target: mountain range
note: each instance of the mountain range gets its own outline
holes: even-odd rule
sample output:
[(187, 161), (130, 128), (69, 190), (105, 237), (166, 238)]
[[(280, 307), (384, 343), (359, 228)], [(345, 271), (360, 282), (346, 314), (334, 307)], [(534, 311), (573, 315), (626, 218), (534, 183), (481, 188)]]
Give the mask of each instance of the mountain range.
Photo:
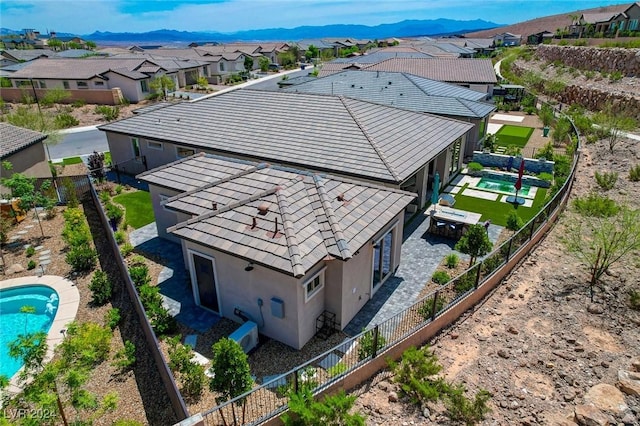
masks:
[[(380, 39), (392, 37), (427, 36), (458, 34), (502, 26), (498, 24), (482, 20), (463, 21), (446, 19), (437, 19), (433, 20), (407, 20), (395, 23), (374, 26), (343, 24), (316, 26), (303, 26), (292, 28), (275, 28), (240, 31), (232, 33), (179, 31), (166, 29), (140, 33), (122, 33), (97, 31), (91, 34), (79, 35), (81, 38), (102, 44), (109, 43), (175, 43), (213, 41), (223, 42), (240, 41), (292, 41), (304, 39), (323, 38), (339, 38), (346, 37), (362, 39)], [(20, 31), (1, 28), (0, 35), (21, 35)], [(60, 36), (73, 36), (73, 34), (56, 33)]]

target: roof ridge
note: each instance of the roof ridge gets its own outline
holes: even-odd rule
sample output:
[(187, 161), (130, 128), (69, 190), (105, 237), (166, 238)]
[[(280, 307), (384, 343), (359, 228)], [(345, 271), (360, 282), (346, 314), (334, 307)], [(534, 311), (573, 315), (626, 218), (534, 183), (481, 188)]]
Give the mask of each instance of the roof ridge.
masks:
[(302, 266), (302, 256), (300, 252), (299, 242), (295, 234), (294, 226), (294, 222), (291, 218), (291, 214), (289, 210), (290, 203), (287, 197), (282, 190), (287, 188), (286, 183), (285, 186), (276, 188), (275, 192), (277, 203), (280, 209), (280, 213), (282, 217), (283, 232), (286, 240), (293, 272), (296, 277), (304, 276), (305, 272), (304, 268)]
[(262, 162), (248, 169), (241, 171), (237, 173), (206, 184), (202, 186), (196, 188), (176, 195), (168, 198), (165, 203), (168, 203), (174, 201), (193, 194), (207, 189), (230, 181), (234, 179), (242, 177), (254, 172), (270, 167), (268, 163)]
[(206, 219), (208, 219), (217, 215), (228, 211), (240, 206), (259, 199), (265, 196), (274, 194), (280, 187), (274, 187), (233, 203), (231, 203), (219, 209), (208, 212), (177, 224), (171, 227), (167, 228), (167, 232), (171, 233), (172, 232)]
[(314, 182), (324, 211), (330, 224), (331, 230), (334, 235), (339, 252), (343, 259), (353, 258), (351, 252), (348, 246), (348, 242), (343, 232), (342, 227), (336, 217), (335, 211), (331, 205), (331, 202), (324, 184), (319, 176), (314, 176)]
[(388, 162), (384, 155), (377, 146), (373, 139), (366, 130), (362, 124), (347, 104), (346, 102), (346, 98), (342, 96), (339, 96), (340, 101), (341, 101), (345, 108), (370, 144), (389, 172), (393, 178), (397, 181), (399, 180), (399, 177)]

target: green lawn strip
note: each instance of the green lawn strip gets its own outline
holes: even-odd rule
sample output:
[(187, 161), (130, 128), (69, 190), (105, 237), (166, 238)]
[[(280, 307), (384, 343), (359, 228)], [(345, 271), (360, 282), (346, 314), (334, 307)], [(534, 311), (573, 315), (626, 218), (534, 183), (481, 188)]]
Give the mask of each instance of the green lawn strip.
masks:
[(511, 210), (515, 209), (524, 222), (527, 222), (543, 207), (547, 190), (543, 188), (538, 188), (533, 203), (532, 207), (518, 206), (517, 209), (511, 204), (498, 201), (493, 201), (462, 195), (459, 193), (455, 195), (456, 202), (453, 208), (482, 214), (480, 221), (490, 220), (494, 224), (502, 226), (506, 226), (506, 217)]
[(496, 134), (497, 140), (497, 144), (501, 146), (514, 146), (522, 148), (526, 145), (534, 129), (530, 127), (513, 126), (509, 125), (505, 125), (500, 128)]
[(115, 196), (113, 199), (116, 203), (120, 204), (125, 207), (125, 215), (127, 223), (134, 228), (137, 229), (154, 221), (154, 216), (150, 193), (145, 191), (136, 191)]
[(70, 157), (68, 158), (64, 158), (61, 162), (53, 163), (55, 164), (70, 165), (83, 163), (81, 157)]

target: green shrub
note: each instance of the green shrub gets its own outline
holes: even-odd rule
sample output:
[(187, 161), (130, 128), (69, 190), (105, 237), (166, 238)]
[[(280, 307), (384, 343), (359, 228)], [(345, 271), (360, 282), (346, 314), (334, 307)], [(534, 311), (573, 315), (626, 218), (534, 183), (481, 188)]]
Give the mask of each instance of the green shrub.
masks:
[(121, 350), (117, 351), (114, 357), (114, 362), (111, 364), (122, 371), (127, 371), (132, 369), (136, 362), (136, 346), (131, 341), (127, 340), (124, 344), (124, 346)]
[(637, 182), (640, 181), (640, 164), (638, 164), (630, 168), (629, 175), (629, 180), (633, 182)]
[(117, 205), (113, 203), (109, 202), (105, 204), (105, 209), (107, 217), (111, 220), (114, 220), (118, 224), (124, 215), (124, 209), (118, 205)]
[(121, 194), (123, 190), (123, 186), (119, 184), (115, 186), (115, 192), (118, 196), (119, 195)]
[(78, 120), (69, 113), (61, 113), (56, 115), (54, 119), (54, 125), (56, 129), (64, 129), (76, 126), (79, 124), (79, 120)]
[(181, 392), (188, 398), (196, 398), (202, 394), (207, 380), (205, 373), (205, 367), (192, 361), (182, 372), (181, 377), (182, 387)]
[(30, 257), (33, 256), (36, 252), (34, 247), (32, 246), (30, 246), (25, 249), (25, 253), (26, 257)]
[(459, 422), (468, 425), (474, 425), (481, 422), (491, 410), (487, 404), (488, 400), (491, 398), (491, 394), (486, 390), (480, 389), (472, 400), (465, 396), (466, 388), (461, 384), (453, 386), (451, 385), (444, 400), (447, 411), (447, 416), (455, 422)]
[(107, 303), (111, 298), (113, 291), (113, 286), (107, 274), (103, 271), (97, 270), (94, 274), (88, 288), (92, 291), (92, 303), (98, 306), (101, 306)]
[(432, 279), (432, 281), (437, 284), (441, 285), (445, 284), (450, 281), (451, 278), (447, 272), (443, 271), (437, 271), (433, 274)]
[(156, 304), (145, 309), (150, 319), (150, 322), (155, 332), (158, 336), (169, 335), (173, 333), (177, 330), (177, 322), (173, 316), (160, 304)]
[(147, 264), (135, 264), (129, 267), (129, 274), (133, 282), (137, 288), (139, 288), (150, 283), (151, 279), (149, 275), (149, 270)]
[(439, 364), (437, 356), (430, 350), (428, 346), (418, 349), (411, 347), (404, 352), (399, 363), (388, 361), (391, 368), (395, 375), (394, 380), (399, 384), (402, 394), (408, 396), (412, 403), (421, 405), (425, 402), (436, 401), (442, 398), (443, 393), (447, 391), (448, 385), (439, 374), (442, 370), (442, 366)]
[(450, 253), (450, 254), (446, 256), (445, 261), (446, 267), (450, 269), (456, 268), (458, 265), (460, 260), (458, 255), (455, 253)]
[(102, 190), (101, 192), (100, 190), (99, 197), (100, 201), (106, 204), (107, 203), (111, 200), (111, 195), (109, 190)]
[(584, 216), (593, 217), (611, 217), (618, 213), (620, 208), (615, 202), (615, 201), (605, 196), (600, 195), (596, 193), (592, 193), (584, 197), (579, 197), (574, 200), (573, 205), (577, 212)]
[(97, 254), (95, 250), (91, 248), (89, 244), (81, 244), (83, 245), (73, 246), (67, 253), (65, 259), (75, 272), (87, 272), (94, 268), (97, 258)]
[(126, 234), (124, 231), (120, 230), (119, 230), (114, 233), (114, 237), (117, 244), (119, 245), (123, 244), (126, 240)]
[[(418, 309), (418, 313), (426, 320), (431, 319), (434, 315), (433, 297), (426, 299), (425, 300), (422, 306)], [(439, 296), (436, 300), (435, 313), (439, 313), (443, 308), (446, 302), (445, 298)]]
[(517, 211), (512, 209), (506, 216), (506, 228), (510, 230), (515, 232), (519, 230), (523, 227), (524, 223), (523, 219), (518, 215)]
[(27, 265), (27, 269), (29, 270), (33, 270), (37, 265), (35, 261), (30, 259)]
[(332, 378), (338, 376), (342, 374), (347, 370), (347, 366), (342, 362), (338, 362), (327, 370), (327, 374)]
[(95, 107), (95, 113), (101, 115), (107, 121), (112, 121), (117, 119), (120, 113), (120, 110), (119, 106), (113, 106), (99, 105)]
[(72, 107), (77, 108), (79, 108), (86, 105), (86, 101), (82, 99), (80, 99), (73, 101), (72, 106)]
[(127, 257), (133, 252), (134, 248), (132, 244), (128, 242), (127, 242), (123, 244), (122, 245), (120, 249), (121, 255), (125, 258)]
[(380, 349), (382, 349), (386, 344), (386, 340), (382, 334), (383, 333), (378, 332), (377, 345), (374, 341), (374, 329), (371, 329), (363, 334), (360, 338), (358, 348), (358, 360), (361, 361), (373, 355), (375, 349), (376, 354), (378, 354)]
[(640, 291), (632, 289), (629, 292), (629, 302), (632, 308), (636, 310), (640, 310)]
[(616, 82), (622, 79), (623, 76), (621, 72), (619, 71), (613, 71), (609, 76), (610, 83), (611, 82)]
[(475, 162), (470, 162), (467, 166), (468, 171), (471, 173), (476, 173), (481, 172), (484, 168), (481, 163)]
[(545, 172), (540, 172), (537, 177), (542, 180), (546, 182), (552, 182), (553, 180), (553, 175), (549, 173)]
[(105, 315), (105, 322), (107, 326), (108, 327), (113, 331), (119, 324), (121, 320), (120, 310), (117, 308), (110, 308)]
[(82, 367), (92, 367), (100, 363), (106, 359), (109, 353), (112, 332), (108, 327), (103, 327), (96, 323), (89, 322), (81, 323), (73, 322), (67, 327), (66, 339), (59, 346), (63, 357), (67, 360), (73, 360), (75, 365)]
[(332, 395), (326, 395), (320, 400), (315, 399), (311, 389), (305, 387), (297, 393), (291, 393), (289, 401), (289, 411), (280, 418), (285, 426), (298, 426), (302, 425), (309, 426), (341, 425), (348, 426), (365, 426), (365, 418), (358, 412), (353, 413), (352, 408), (356, 399), (356, 395), (346, 395), (343, 389), (336, 394)]
[(454, 285), (454, 290), (459, 294), (463, 294), (475, 287), (475, 273), (466, 273), (458, 278)]
[(618, 172), (605, 172), (601, 173), (596, 170), (595, 175), (596, 182), (604, 191), (612, 189), (617, 181), (618, 177)]

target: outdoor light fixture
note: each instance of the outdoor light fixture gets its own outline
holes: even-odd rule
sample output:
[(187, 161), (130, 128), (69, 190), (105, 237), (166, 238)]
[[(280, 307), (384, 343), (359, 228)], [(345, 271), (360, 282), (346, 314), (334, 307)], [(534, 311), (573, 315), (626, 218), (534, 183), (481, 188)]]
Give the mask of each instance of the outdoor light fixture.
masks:
[(245, 268), (245, 271), (252, 271), (254, 268), (253, 263), (251, 262), (249, 262)]

